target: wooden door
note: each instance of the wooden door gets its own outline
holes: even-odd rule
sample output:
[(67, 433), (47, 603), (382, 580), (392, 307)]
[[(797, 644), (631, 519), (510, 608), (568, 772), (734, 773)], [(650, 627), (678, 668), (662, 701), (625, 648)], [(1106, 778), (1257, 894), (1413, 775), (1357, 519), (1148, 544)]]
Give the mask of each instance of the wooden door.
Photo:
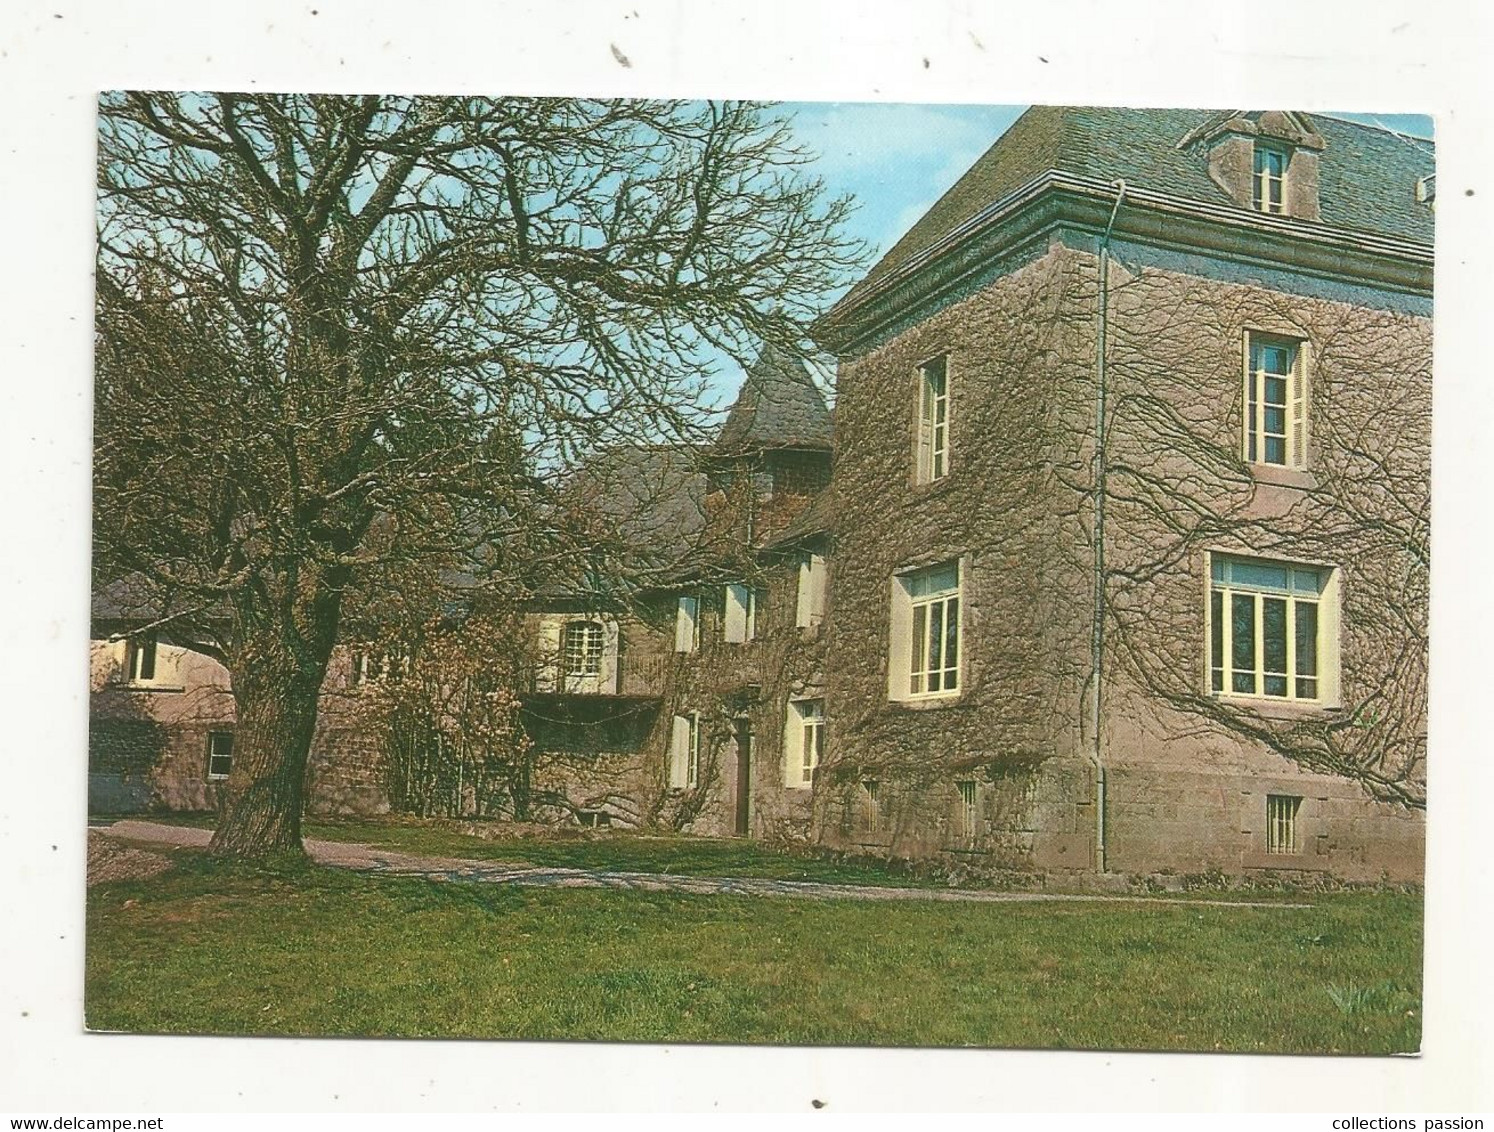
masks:
[(734, 733), (737, 756), (736, 763), (736, 806), (734, 830), (737, 836), (747, 836), (750, 832), (751, 779), (752, 737), (750, 721), (744, 718), (735, 721)]

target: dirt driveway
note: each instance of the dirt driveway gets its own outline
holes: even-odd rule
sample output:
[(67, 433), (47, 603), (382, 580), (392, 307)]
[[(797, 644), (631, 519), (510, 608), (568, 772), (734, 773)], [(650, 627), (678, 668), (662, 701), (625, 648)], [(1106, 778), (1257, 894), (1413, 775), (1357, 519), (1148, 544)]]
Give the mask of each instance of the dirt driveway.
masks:
[[(1151, 903), (1210, 904), (1233, 907), (1303, 908), (1311, 905), (1272, 902), (1180, 900), (1163, 897), (1007, 892), (966, 889), (907, 888), (750, 878), (625, 872), (542, 866), (487, 860), (419, 856), (359, 843), (307, 839), (305, 849), (316, 864), (359, 871), (446, 881), (497, 883), (528, 887), (595, 888), (682, 893), (898, 901), (983, 902), (988, 903), (1129, 901)], [(90, 831), (135, 846), (207, 847), (211, 837), (210, 830), (128, 819)]]

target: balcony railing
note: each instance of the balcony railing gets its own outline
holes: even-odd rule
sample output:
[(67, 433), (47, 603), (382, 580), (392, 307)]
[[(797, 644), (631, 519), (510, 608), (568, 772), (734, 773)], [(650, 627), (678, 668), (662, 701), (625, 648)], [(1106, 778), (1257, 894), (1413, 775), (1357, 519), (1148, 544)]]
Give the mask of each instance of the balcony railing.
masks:
[(611, 666), (604, 662), (603, 671), (607, 676), (615, 669), (617, 679), (570, 675), (557, 671), (560, 665), (540, 666), (531, 673), (530, 689), (532, 693), (590, 696), (616, 696), (638, 698), (654, 698), (662, 696), (675, 662), (673, 655), (647, 654), (635, 657), (624, 651)]

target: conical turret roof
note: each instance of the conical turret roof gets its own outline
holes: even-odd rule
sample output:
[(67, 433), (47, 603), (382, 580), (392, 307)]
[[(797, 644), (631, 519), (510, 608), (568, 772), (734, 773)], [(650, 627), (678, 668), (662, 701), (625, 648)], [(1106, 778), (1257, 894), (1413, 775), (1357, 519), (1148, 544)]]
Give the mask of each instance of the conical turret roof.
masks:
[(828, 450), (831, 445), (832, 426), (830, 413), (823, 395), (814, 383), (802, 360), (769, 345), (748, 372), (736, 401), (729, 413), (714, 449), (716, 455), (729, 455), (767, 448), (807, 448)]

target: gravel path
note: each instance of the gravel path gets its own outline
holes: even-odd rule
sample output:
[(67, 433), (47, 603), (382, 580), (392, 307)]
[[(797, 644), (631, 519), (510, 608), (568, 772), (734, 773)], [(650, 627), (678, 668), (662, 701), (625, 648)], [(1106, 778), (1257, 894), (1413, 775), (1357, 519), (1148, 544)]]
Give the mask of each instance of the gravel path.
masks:
[[(306, 853), (318, 864), (366, 872), (440, 880), (498, 883), (529, 887), (594, 888), (698, 894), (717, 894), (837, 899), (1006, 903), (1031, 902), (1132, 902), (1267, 908), (1308, 908), (1309, 904), (1189, 899), (1143, 896), (1010, 892), (964, 889), (905, 888), (753, 878), (696, 876), (592, 870), (484, 860), (419, 856), (359, 843), (306, 839)], [(100, 834), (134, 843), (154, 843), (190, 847), (206, 847), (211, 839), (210, 830), (127, 819), (96, 829)]]

